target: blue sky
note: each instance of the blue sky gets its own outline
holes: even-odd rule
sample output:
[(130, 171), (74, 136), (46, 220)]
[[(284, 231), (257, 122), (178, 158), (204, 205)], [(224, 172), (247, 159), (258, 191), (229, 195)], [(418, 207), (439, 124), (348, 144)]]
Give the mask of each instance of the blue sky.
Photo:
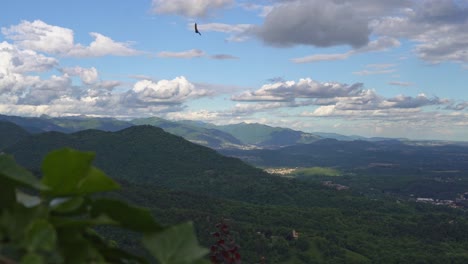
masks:
[[(3, 2), (0, 23), (0, 114), (27, 116), (62, 116), (75, 115), (108, 116), (124, 119), (153, 116), (169, 119), (189, 119), (221, 124), (244, 122), (255, 122), (312, 132), (321, 131), (370, 136), (403, 137), (418, 139), (468, 140), (468, 13), (468, 0), (265, 0), (261, 1), (233, 0), (171, 0), (103, 1), (16, 0)], [(202, 35), (195, 34), (193, 27), (196, 21)]]

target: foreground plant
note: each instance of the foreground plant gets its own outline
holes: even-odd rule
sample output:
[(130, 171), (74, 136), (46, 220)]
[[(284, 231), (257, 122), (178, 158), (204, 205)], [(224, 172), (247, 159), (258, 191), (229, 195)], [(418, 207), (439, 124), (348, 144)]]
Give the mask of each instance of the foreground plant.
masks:
[(210, 248), (210, 260), (212, 264), (241, 264), (241, 256), (239, 252), (240, 247), (235, 241), (230, 232), (229, 226), (224, 219), (221, 222), (216, 224), (217, 231), (211, 234), (216, 240), (214, 244)]
[(165, 228), (156, 222), (148, 209), (131, 206), (123, 201), (105, 198), (96, 198), (93, 194), (120, 189), (119, 185), (100, 170), (91, 165), (95, 155), (90, 152), (82, 152), (70, 149), (61, 149), (47, 154), (42, 165), (42, 180), (38, 179), (27, 170), (17, 165), (11, 156), (0, 154), (0, 263), (110, 263), (150, 263), (147, 259), (130, 253), (118, 247), (115, 242), (110, 241), (97, 234), (94, 229), (99, 226), (108, 225), (143, 234), (141, 243), (160, 264), (170, 264), (207, 263), (203, 258), (208, 251), (199, 246), (191, 222)]

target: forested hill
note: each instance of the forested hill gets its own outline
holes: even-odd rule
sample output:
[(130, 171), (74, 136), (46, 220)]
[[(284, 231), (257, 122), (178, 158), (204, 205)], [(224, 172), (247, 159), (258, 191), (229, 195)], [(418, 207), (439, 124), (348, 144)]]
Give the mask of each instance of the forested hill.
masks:
[[(421, 204), (414, 204), (388, 199), (370, 199), (351, 190), (338, 191), (315, 183), (304, 182), (269, 175), (235, 158), (224, 157), (213, 150), (190, 142), (151, 126), (135, 126), (115, 132), (88, 130), (69, 134), (50, 132), (32, 135), (22, 139), (3, 151), (13, 154), (20, 164), (37, 172), (43, 157), (48, 151), (62, 147), (68, 147), (96, 152), (95, 165), (120, 182), (123, 188), (119, 193), (110, 193), (149, 209), (164, 223), (172, 224), (188, 220), (194, 221), (201, 241), (208, 248), (213, 242), (212, 233), (219, 218), (228, 218), (232, 224), (232, 234), (240, 245), (243, 263), (259, 263), (261, 258), (265, 256), (268, 263), (418, 263), (468, 263), (468, 222), (464, 211)], [(109, 232), (123, 247), (136, 247), (130, 235)], [(301, 233), (298, 241), (290, 238), (293, 229)]]
[(29, 133), (25, 130), (19, 126), (15, 124), (10, 122), (0, 121), (0, 151), (9, 146), (29, 136)]
[[(135, 126), (116, 132), (107, 132), (96, 130), (87, 130), (69, 134), (54, 132), (48, 132), (31, 136), (6, 149), (5, 152), (13, 154), (18, 162), (28, 168), (36, 170), (45, 154), (52, 150), (63, 147), (67, 147), (96, 152), (96, 165), (113, 177), (143, 184), (151, 184), (172, 189), (194, 192), (201, 192), (207, 195), (253, 202), (284, 204), (291, 202), (293, 198), (287, 193), (293, 193), (293, 189), (289, 190), (287, 185), (294, 185), (290, 181), (269, 175), (261, 170), (250, 166), (238, 159), (223, 156), (211, 149), (190, 142), (182, 138), (168, 133), (159, 128), (151, 126)], [(271, 191), (282, 187), (285, 191), (276, 195), (271, 195)]]
[(374, 142), (358, 140), (352, 141), (339, 141), (335, 139), (324, 139), (311, 143), (285, 147), (280, 149), (270, 150), (222, 150), (225, 155), (237, 157), (249, 162), (258, 166), (285, 167), (311, 167), (315, 166), (334, 167), (345, 169), (350, 169), (362, 167), (370, 167), (380, 165), (391, 167), (433, 170), (455, 170), (468, 171), (468, 147), (459, 145), (424, 146), (408, 145), (396, 140), (389, 140)]

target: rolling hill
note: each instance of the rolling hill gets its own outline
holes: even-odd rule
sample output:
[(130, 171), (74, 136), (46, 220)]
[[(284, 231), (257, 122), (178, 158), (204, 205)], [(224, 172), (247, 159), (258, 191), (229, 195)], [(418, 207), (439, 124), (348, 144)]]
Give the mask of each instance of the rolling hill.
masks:
[[(206, 247), (212, 243), (211, 234), (220, 218), (229, 219), (233, 236), (241, 246), (241, 254), (245, 263), (257, 263), (263, 255), (272, 263), (413, 263), (417, 260), (429, 263), (464, 263), (468, 258), (468, 252), (465, 247), (468, 243), (468, 222), (464, 211), (421, 204), (414, 204), (388, 199), (371, 199), (352, 191), (338, 191), (325, 187), (318, 183), (305, 182), (269, 175), (237, 159), (223, 156), (211, 149), (193, 143), (152, 126), (134, 126), (115, 132), (108, 132), (97, 130), (87, 130), (68, 134), (57, 132), (48, 132), (29, 136), (6, 148), (5, 152), (12, 154), (19, 163), (37, 172), (43, 156), (50, 150), (66, 146), (96, 152), (95, 165), (119, 181), (123, 187), (122, 191), (110, 194), (149, 208), (162, 223), (175, 223), (187, 220), (195, 221), (198, 235)], [(130, 236), (105, 231), (123, 246), (134, 246)], [(299, 240), (291, 239), (290, 234), (293, 229), (300, 233)], [(328, 149), (331, 143), (338, 145), (336, 141), (315, 143)], [(361, 142), (351, 142), (350, 149), (359, 149)]]
[(162, 128), (169, 133), (180, 136), (192, 142), (215, 149), (230, 148), (242, 148), (244, 147), (242, 142), (230, 134), (214, 128), (193, 125), (189, 123), (169, 121), (158, 117), (151, 117), (149, 118), (145, 118), (135, 119), (130, 122), (136, 125), (150, 125)]
[(15, 124), (10, 122), (0, 121), (0, 151), (9, 146), (14, 144), (22, 139), (23, 139), (29, 136), (29, 133), (25, 130), (19, 126)]

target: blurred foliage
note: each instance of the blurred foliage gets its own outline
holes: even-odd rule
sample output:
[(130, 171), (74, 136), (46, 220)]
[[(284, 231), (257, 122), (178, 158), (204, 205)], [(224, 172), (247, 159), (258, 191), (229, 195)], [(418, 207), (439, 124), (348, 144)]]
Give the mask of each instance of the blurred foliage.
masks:
[[(117, 183), (91, 164), (95, 155), (90, 152), (82, 152), (70, 149), (61, 149), (52, 152), (45, 157), (42, 167), (42, 180), (38, 179), (27, 170), (17, 165), (11, 156), (1, 154), (0, 160), (0, 263), (149, 263), (149, 262), (186, 264), (191, 263), (208, 263), (202, 259), (208, 251), (199, 246), (191, 223), (165, 227), (157, 223), (148, 209), (131, 206), (123, 201), (106, 198), (99, 198), (92, 194), (115, 190), (120, 188)], [(141, 233), (143, 237), (142, 244), (155, 259), (145, 258), (131, 253), (117, 246), (116, 242), (104, 238), (96, 232), (95, 228), (105, 225)]]

